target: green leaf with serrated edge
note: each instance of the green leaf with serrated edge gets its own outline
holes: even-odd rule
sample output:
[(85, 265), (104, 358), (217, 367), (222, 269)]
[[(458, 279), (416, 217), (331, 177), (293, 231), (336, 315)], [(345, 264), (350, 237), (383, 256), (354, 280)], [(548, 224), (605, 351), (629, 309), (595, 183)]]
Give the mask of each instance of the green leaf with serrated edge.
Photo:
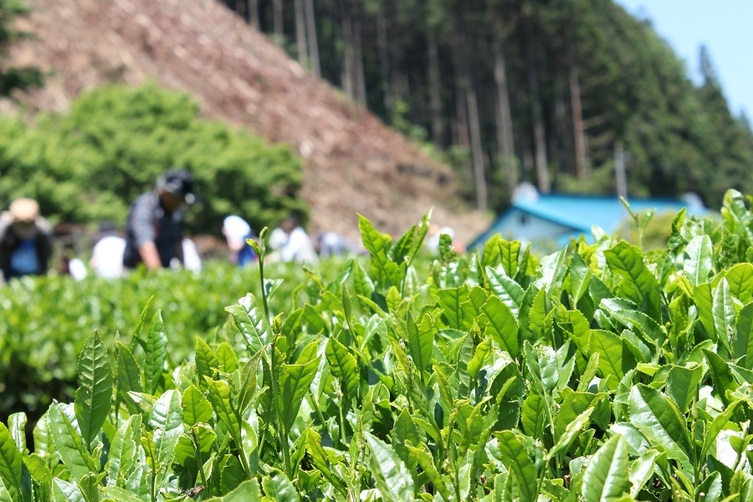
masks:
[(674, 399), (683, 414), (689, 409), (692, 401), (698, 396), (699, 389), (704, 373), (703, 367), (699, 365), (695, 365), (691, 367), (687, 367), (672, 365), (667, 378), (667, 387), (666, 391), (669, 396)]
[(535, 467), (518, 438), (510, 431), (502, 431), (494, 435), (498, 441), (498, 445), (499, 451), (502, 456), (502, 461), (508, 469), (513, 472), (518, 483), (521, 500), (524, 502), (531, 501), (536, 501), (538, 496), (538, 478)]
[(376, 486), (381, 491), (383, 499), (409, 501), (413, 501), (414, 484), (413, 479), (406, 467), (392, 448), (379, 439), (368, 432), (363, 432), (371, 453), (369, 458), (371, 473), (374, 477)]
[(278, 470), (275, 470), (272, 476), (265, 476), (262, 480), (262, 486), (266, 496), (276, 501), (299, 501), (300, 497), (298, 491), (285, 474)]
[(712, 304), (713, 332), (712, 339), (716, 341), (726, 349), (729, 354), (730, 351), (730, 341), (732, 333), (728, 331), (734, 324), (736, 316), (734, 301), (730, 292), (729, 285), (726, 279), (722, 278), (718, 285), (712, 291)]
[(102, 489), (102, 495), (104, 496), (103, 500), (110, 500), (121, 502), (142, 502), (142, 499), (138, 496), (130, 491), (118, 486), (109, 486)]
[(468, 290), (467, 286), (462, 286), (458, 288), (445, 288), (437, 290), (437, 296), (438, 304), (442, 311), (443, 316), (447, 321), (449, 328), (456, 329), (464, 329), (468, 327), (471, 319), (466, 317), (467, 312), (463, 305), (464, 302), (468, 302)]
[[(547, 307), (546, 290), (542, 288), (535, 293), (530, 309), (527, 314), (529, 321), (529, 329), (534, 338), (535, 339), (544, 337), (545, 328), (547, 313)], [(523, 317), (521, 312), (521, 322)]]
[(231, 492), (221, 497), (214, 497), (206, 500), (206, 502), (237, 502), (258, 501), (263, 500), (261, 489), (257, 480), (254, 479), (244, 481), (244, 482)]
[(257, 383), (260, 361), (264, 354), (264, 350), (260, 350), (248, 361), (244, 367), (242, 374), (238, 393), (237, 406), (239, 415), (244, 415), (248, 407), (252, 405), (256, 393)]
[(601, 446), (591, 458), (583, 474), (582, 495), (585, 502), (617, 501), (630, 490), (630, 481), (628, 475), (628, 456), (627, 445), (622, 437), (618, 435), (612, 437)]
[(467, 368), (469, 375), (473, 378), (477, 378), (482, 367), (486, 364), (488, 357), (492, 352), (491, 341), (488, 337), (475, 347), (473, 356), (469, 362)]
[(736, 400), (726, 407), (724, 411), (716, 416), (707, 426), (704, 436), (702, 449), (701, 452), (701, 458), (705, 458), (715, 443), (718, 435), (725, 427), (732, 417), (739, 406), (743, 402), (740, 400)]
[(161, 466), (169, 466), (174, 454), (174, 449), (183, 430), (183, 415), (181, 405), (180, 394), (177, 390), (171, 389), (162, 394), (153, 407), (150, 415), (149, 426), (154, 430), (154, 442), (156, 449), (156, 458)]
[(316, 357), (316, 346), (317, 342), (313, 342), (309, 347), (314, 347), (314, 350), (308, 350), (304, 349), (295, 364), (286, 364), (282, 365), (282, 374), (280, 380), (280, 388), (281, 392), (279, 397), (282, 414), (283, 423), (287, 430), (290, 430), (296, 418), (303, 399), (308, 392), (311, 384), (316, 376), (319, 368), (319, 357)]
[(98, 501), (100, 496), (99, 487), (98, 477), (96, 473), (88, 473), (83, 479), (78, 482), (78, 486), (84, 496), (85, 500), (90, 501)]
[(379, 286), (385, 289), (392, 285), (398, 285), (400, 278), (400, 270), (398, 265), (389, 259), (388, 252), (392, 242), (392, 237), (387, 234), (383, 234), (379, 232), (374, 228), (369, 220), (358, 213), (358, 227), (361, 234), (363, 247), (370, 253), (370, 268), (371, 274)]
[(120, 342), (117, 342), (117, 387), (119, 392), (123, 393), (127, 393), (131, 391), (139, 392), (143, 391), (141, 380), (142, 370), (139, 366), (130, 349)]
[(154, 298), (154, 295), (149, 297), (140, 314), (132, 335), (131, 343), (129, 347), (130, 352), (134, 352), (138, 343), (140, 339), (141, 331), (148, 315), (150, 305)]
[(111, 364), (109, 354), (96, 330), (86, 341), (78, 360), (78, 372), (79, 386), (75, 393), (74, 406), (76, 417), (84, 444), (88, 448), (99, 433), (108, 415), (112, 398), (112, 389), (113, 381)]
[(369, 298), (375, 289), (374, 284), (368, 276), (358, 260), (353, 260), (352, 275), (355, 295)]
[(749, 263), (739, 263), (726, 270), (725, 277), (729, 284), (729, 288), (732, 295), (744, 305), (749, 303), (753, 297), (753, 264)]
[(710, 283), (703, 283), (695, 287), (692, 292), (692, 297), (701, 323), (711, 339), (716, 341), (718, 336), (715, 328), (713, 310), (714, 312), (712, 287)]
[[(694, 500), (702, 500), (705, 502), (718, 502), (724, 500), (729, 502), (730, 498), (723, 499), (724, 491), (722, 476), (719, 472), (710, 472), (707, 478), (700, 484), (696, 488), (694, 495)], [(732, 500), (738, 499), (734, 494)]]
[(220, 368), (224, 373), (234, 373), (238, 368), (238, 358), (233, 348), (226, 342), (222, 342), (217, 348), (215, 353), (219, 362)]
[(308, 427), (304, 432), (305, 439), (306, 451), (312, 463), (333, 486), (333, 487), (339, 491), (341, 495), (346, 496), (347, 494), (345, 482), (339, 475), (334, 474), (330, 468), (330, 464), (326, 453), (321, 444), (321, 438), (318, 433)]
[(23, 458), (14, 441), (10, 432), (6, 426), (0, 422), (0, 479), (13, 500), (21, 500), (21, 483), (23, 462)]
[(432, 212), (430, 208), (423, 216), (417, 225), (412, 226), (405, 235), (409, 235), (410, 246), (407, 246), (406, 252), (396, 253), (395, 252), (394, 261), (398, 262), (405, 261), (407, 265), (411, 264), (423, 246), (425, 238), (429, 231)]
[(0, 478), (0, 502), (16, 502), (17, 498), (14, 498), (4, 484), (2, 478)]
[(226, 455), (220, 468), (220, 486), (222, 493), (226, 493), (230, 492), (242, 483), (247, 477), (238, 457), (230, 455)]
[(159, 385), (162, 374), (165, 370), (165, 363), (167, 359), (167, 337), (160, 309), (153, 316), (148, 330), (144, 348), (145, 352), (144, 367), (145, 391), (150, 394), (155, 394)]
[(53, 475), (48, 465), (48, 460), (35, 453), (23, 457), (24, 463), (32, 479), (36, 484), (45, 487), (46, 490), (52, 481)]
[(183, 412), (183, 421), (187, 426), (192, 426), (200, 422), (204, 422), (209, 423), (213, 417), (212, 407), (210, 403), (204, 396), (200, 390), (193, 385), (191, 385), (183, 392), (181, 401)]
[(203, 384), (203, 377), (212, 379), (219, 367), (219, 361), (214, 352), (206, 342), (200, 337), (195, 337), (195, 361), (198, 377), (199, 375), (200, 385)]
[(716, 354), (716, 353), (703, 348), (703, 352), (709, 364), (709, 371), (711, 375), (714, 386), (720, 398), (727, 407), (731, 404), (727, 396), (727, 391), (734, 391), (739, 387), (727, 362)]
[(694, 236), (686, 246), (682, 263), (683, 271), (693, 286), (695, 286), (708, 280), (713, 271), (713, 245), (710, 237), (706, 234)]
[(595, 394), (590, 392), (579, 391), (577, 392), (569, 392), (565, 394), (555, 417), (555, 430), (556, 438), (561, 437), (568, 425), (576, 419), (576, 418), (587, 410), (595, 407), (604, 397), (604, 393)]
[(49, 432), (56, 450), (61, 459), (73, 478), (78, 480), (90, 472), (97, 472), (95, 461), (84, 446), (80, 434), (74, 425), (75, 415), (72, 405), (53, 403), (47, 412)]
[(520, 241), (509, 241), (501, 239), (498, 244), (500, 255), (500, 263), (508, 277), (515, 277), (518, 272), (520, 260), (520, 255), (521, 245)]
[(388, 312), (395, 313), (399, 311), (402, 304), (403, 300), (402, 296), (398, 290), (395, 286), (391, 286), (385, 298), (388, 309)]
[(411, 457), (406, 447), (406, 443), (418, 444), (420, 441), (418, 430), (407, 408), (403, 408), (400, 414), (394, 423), (391, 436), (393, 448), (413, 473), (415, 464), (415, 459)]
[(207, 397), (211, 404), (216, 416), (231, 432), (237, 438), (235, 432), (239, 434), (240, 426), (237, 416), (233, 411), (231, 400), (231, 390), (229, 384), (224, 381), (217, 381), (204, 377), (207, 384), (208, 392)]
[(598, 365), (604, 379), (609, 375), (615, 376), (615, 386), (617, 381), (621, 380), (624, 375), (623, 356), (624, 358), (623, 342), (618, 336), (611, 332), (603, 330), (591, 330), (591, 335), (589, 343), (590, 354), (599, 353)]
[(584, 428), (590, 423), (594, 408), (590, 407), (580, 414), (573, 420), (567, 424), (564, 431), (556, 441), (556, 443), (548, 453), (545, 458), (549, 459), (553, 458), (556, 454), (562, 451), (566, 451), (577, 437), (582, 433)]
[(643, 260), (643, 255), (634, 247), (623, 240), (604, 252), (607, 264), (612, 271), (623, 279), (617, 292), (639, 305), (644, 302), (644, 298), (648, 299), (649, 310), (647, 314), (655, 320), (659, 319), (660, 311), (659, 293), (660, 289), (657, 279), (648, 269)]
[(566, 275), (568, 268), (566, 265), (566, 258), (567, 256), (566, 249), (563, 249), (542, 258), (538, 267), (539, 277), (536, 281), (537, 286), (542, 289), (546, 289), (548, 293), (554, 289), (559, 290)]
[(55, 502), (86, 502), (84, 495), (76, 484), (65, 481), (60, 478), (53, 478), (53, 498)]
[(576, 390), (579, 392), (584, 392), (588, 390), (594, 377), (595, 377), (599, 367), (599, 362), (600, 356), (598, 352), (590, 354), (586, 367), (581, 376)]
[(424, 320), (429, 320), (428, 317), (423, 319), (420, 326), (416, 323), (411, 312), (408, 312), (406, 324), (409, 354), (420, 374), (422, 374), (431, 368), (434, 343), (434, 334), (433, 327), (430, 322), (423, 323)]
[(19, 451), (25, 454), (28, 453), (26, 442), (26, 426), (28, 422), (25, 412), (17, 412), (11, 414), (8, 418), (7, 422), (9, 431), (14, 442)]
[(486, 325), (486, 334), (492, 338), (500, 347), (513, 357), (517, 357), (520, 352), (520, 343), (518, 335), (518, 324), (513, 313), (504, 302), (495, 296), (490, 296), (482, 308), (483, 315), (480, 321)]
[(235, 304), (224, 308), (232, 317), (235, 326), (253, 352), (258, 352), (267, 344), (270, 339), (271, 328), (263, 309), (256, 297), (249, 292)]
[(490, 267), (485, 269), (491, 291), (506, 305), (517, 319), (520, 310), (522, 306), (525, 293), (524, 289), (516, 282), (504, 273)]
[(630, 423), (640, 430), (650, 443), (664, 449), (668, 457), (679, 461), (688, 472), (692, 472), (690, 461), (692, 447), (685, 422), (675, 402), (659, 391), (643, 384), (638, 384), (631, 389), (628, 400)]
[(521, 422), (522, 429), (528, 436), (535, 437), (539, 437), (543, 432), (546, 425), (546, 421), (547, 411), (546, 409), (547, 403), (545, 398), (534, 392), (530, 392), (522, 403)]
[(326, 358), (331, 368), (332, 374), (342, 382), (342, 386), (348, 398), (352, 399), (356, 397), (360, 383), (358, 364), (357, 360), (350, 352), (346, 346), (333, 337), (331, 337), (328, 342), (325, 351)]
[(445, 482), (445, 478), (438, 470), (434, 463), (434, 459), (427, 445), (423, 443), (417, 443), (407, 442), (405, 447), (409, 453), (421, 467), (425, 475), (442, 498), (447, 501), (452, 500), (453, 497)]
[(663, 328), (653, 319), (644, 313), (634, 309), (629, 303), (617, 298), (610, 298), (601, 300), (600, 307), (622, 323), (628, 326), (632, 326), (638, 328), (638, 333), (642, 335), (645, 342), (651, 345), (658, 345), (662, 343), (666, 340), (666, 334)]
[(629, 472), (629, 478), (631, 486), (629, 495), (635, 498), (651, 478), (656, 469), (657, 459), (661, 454), (659, 451), (652, 449), (647, 451), (638, 458), (630, 463)]
[(734, 342), (733, 343), (733, 357), (737, 358), (744, 357), (742, 361), (742, 366), (747, 369), (753, 369), (753, 303), (750, 303), (741, 309), (737, 316)]
[(577, 304), (587, 291), (593, 274), (585, 261), (577, 251), (574, 250), (569, 269), (571, 286), (570, 291), (574, 304)]
[(141, 438), (141, 415), (131, 415), (119, 428), (110, 446), (110, 450), (105, 470), (108, 474), (107, 478), (109, 486), (124, 486), (125, 481), (130, 474), (134, 467), (137, 456), (136, 450), (140, 446)]
[(494, 267), (501, 262), (501, 254), (500, 245), (503, 240), (499, 234), (493, 235), (485, 242), (482, 257), (482, 265), (484, 268), (488, 266), (490, 267)]

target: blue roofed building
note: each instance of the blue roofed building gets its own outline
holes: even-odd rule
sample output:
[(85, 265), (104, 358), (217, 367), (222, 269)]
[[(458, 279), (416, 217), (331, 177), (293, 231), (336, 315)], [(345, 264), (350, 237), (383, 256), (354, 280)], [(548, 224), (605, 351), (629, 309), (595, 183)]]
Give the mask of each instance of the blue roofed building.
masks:
[[(603, 196), (560, 194), (540, 194), (531, 184), (523, 184), (515, 191), (511, 205), (487, 230), (477, 237), (468, 245), (469, 249), (480, 247), (493, 235), (500, 234), (505, 240), (517, 240), (525, 243), (550, 242), (560, 246), (567, 245), (571, 239), (585, 235), (589, 240), (593, 240), (593, 227), (597, 227), (608, 233), (614, 232), (629, 219), (629, 213), (617, 196)], [(667, 212), (676, 213), (685, 207), (690, 215), (702, 216), (707, 211), (700, 198), (693, 194), (688, 194), (682, 198), (677, 199), (661, 198), (627, 198), (631, 210), (636, 213), (654, 210), (657, 214)]]

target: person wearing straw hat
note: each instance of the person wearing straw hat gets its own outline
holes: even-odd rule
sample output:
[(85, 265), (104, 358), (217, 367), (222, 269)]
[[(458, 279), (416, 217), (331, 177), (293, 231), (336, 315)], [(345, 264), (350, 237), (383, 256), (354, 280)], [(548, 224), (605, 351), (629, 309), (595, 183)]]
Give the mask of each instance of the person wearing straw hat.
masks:
[(197, 201), (193, 188), (194, 178), (188, 169), (172, 169), (159, 178), (153, 191), (148, 192), (137, 198), (130, 208), (126, 223), (126, 245), (123, 257), (123, 265), (131, 270), (142, 264), (149, 270), (177, 266), (182, 266), (184, 260), (182, 243), (183, 237), (183, 214), (186, 207)]
[(0, 266), (4, 281), (19, 277), (30, 275), (42, 275), (47, 273), (52, 251), (52, 228), (48, 221), (41, 216), (39, 206), (36, 200), (28, 198), (18, 198), (11, 203), (8, 210), (0, 214)]

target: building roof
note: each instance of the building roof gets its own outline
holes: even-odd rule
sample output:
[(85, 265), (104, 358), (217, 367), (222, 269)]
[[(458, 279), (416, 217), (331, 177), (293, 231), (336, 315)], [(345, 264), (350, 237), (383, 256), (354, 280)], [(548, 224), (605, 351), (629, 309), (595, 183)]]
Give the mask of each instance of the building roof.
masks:
[[(502, 224), (511, 212), (523, 212), (569, 229), (572, 235), (586, 234), (590, 235), (593, 227), (598, 226), (608, 233), (618, 229), (619, 225), (629, 218), (628, 211), (618, 197), (612, 195), (608, 196), (577, 195), (569, 194), (538, 194), (534, 189), (530, 188), (516, 194), (510, 207), (483, 233), (476, 238), (468, 247), (471, 248), (483, 243), (492, 235), (498, 232)], [(633, 212), (638, 213), (653, 210), (657, 213), (671, 212), (676, 213), (686, 207), (689, 214), (702, 215), (707, 211), (698, 197), (690, 194), (684, 197), (676, 199), (666, 198), (627, 198), (628, 204)]]

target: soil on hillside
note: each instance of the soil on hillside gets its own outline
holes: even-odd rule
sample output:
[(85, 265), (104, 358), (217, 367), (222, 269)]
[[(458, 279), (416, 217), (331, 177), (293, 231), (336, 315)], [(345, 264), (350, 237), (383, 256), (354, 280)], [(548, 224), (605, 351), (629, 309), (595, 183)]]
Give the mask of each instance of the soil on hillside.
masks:
[(330, 229), (357, 240), (357, 212), (369, 218), (378, 230), (398, 236), (432, 207), (434, 223), (452, 226), (461, 240), (469, 240), (488, 224), (487, 216), (466, 209), (456, 195), (456, 185), (450, 168), (429, 158), (402, 136), (388, 128), (368, 111), (349, 102), (342, 93), (310, 74), (261, 34), (253, 29), (216, 0), (26, 0), (34, 11), (19, 26), (36, 34), (36, 38), (13, 49), (11, 64), (36, 66), (50, 73), (45, 88), (15, 97), (30, 111), (64, 111), (79, 93), (109, 81), (137, 85), (151, 79), (166, 87), (189, 92), (200, 104), (204, 116), (241, 126), (272, 141), (289, 143), (304, 161), (305, 179), (301, 195), (311, 207), (311, 233)]

